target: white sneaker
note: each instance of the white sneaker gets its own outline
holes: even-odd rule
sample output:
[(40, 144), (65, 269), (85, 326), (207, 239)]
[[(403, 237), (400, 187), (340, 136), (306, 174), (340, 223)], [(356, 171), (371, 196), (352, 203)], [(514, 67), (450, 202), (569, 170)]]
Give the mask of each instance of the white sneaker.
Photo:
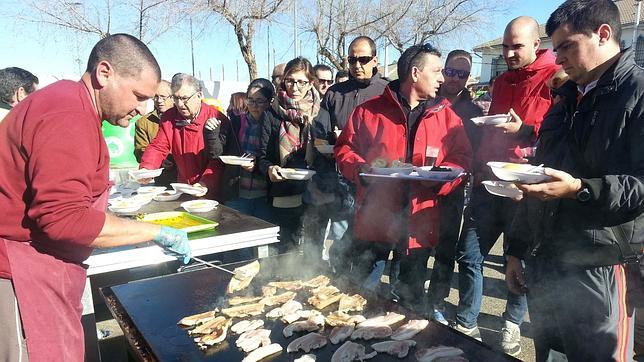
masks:
[(482, 342), (480, 331), (477, 325), (471, 328), (468, 328), (458, 323), (454, 323), (456, 324), (452, 327), (456, 330), (466, 335), (479, 341), (480, 342)]
[(514, 357), (518, 356), (521, 352), (520, 338), (521, 338), (519, 325), (512, 322), (506, 320), (504, 326), (501, 331), (502, 336), (501, 347), (504, 352)]

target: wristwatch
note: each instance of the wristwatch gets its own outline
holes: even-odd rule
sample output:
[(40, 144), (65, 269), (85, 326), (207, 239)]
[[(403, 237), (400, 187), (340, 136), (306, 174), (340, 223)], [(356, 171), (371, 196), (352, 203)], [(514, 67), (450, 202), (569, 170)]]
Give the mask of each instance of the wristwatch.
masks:
[(589, 189), (582, 183), (582, 187), (576, 194), (576, 199), (582, 202), (586, 202), (590, 200), (592, 195), (591, 194)]

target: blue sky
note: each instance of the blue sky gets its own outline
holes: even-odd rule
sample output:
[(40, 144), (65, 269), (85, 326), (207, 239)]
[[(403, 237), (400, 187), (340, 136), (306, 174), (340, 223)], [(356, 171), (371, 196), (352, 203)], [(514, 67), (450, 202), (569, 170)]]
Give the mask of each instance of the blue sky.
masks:
[[(79, 78), (79, 67), (83, 70), (91, 47), (99, 39), (95, 36), (74, 35), (54, 28), (21, 22), (6, 13), (0, 15), (0, 48), (2, 52), (0, 59), (0, 68), (11, 66), (22, 67), (34, 73), (45, 81), (61, 77), (75, 79)], [(238, 45), (229, 25), (223, 22), (212, 22), (195, 41), (195, 69), (198, 76), (209, 81), (211, 72), (214, 80), (221, 80), (223, 64), (225, 80), (237, 80), (237, 66), (239, 66), (239, 81), (248, 81), (248, 71), (239, 51)], [(477, 36), (465, 36), (455, 45), (468, 50), (480, 43), (500, 36), (507, 22), (513, 18), (522, 15), (531, 15), (541, 23), (546, 21), (549, 15), (561, 2), (552, 0), (532, 1), (517, 0), (507, 13), (499, 14), (492, 20), (495, 25), (481, 30)], [(150, 47), (160, 63), (165, 79), (177, 72), (191, 72), (190, 39), (185, 24), (180, 29), (167, 33), (151, 43)], [(271, 24), (271, 67), (273, 62), (273, 48), (278, 63), (290, 60), (293, 56), (292, 27), (288, 24), (276, 22)], [(259, 75), (264, 77), (268, 76), (266, 24), (259, 29), (255, 42), (255, 53), (258, 65)], [(314, 64), (316, 61), (315, 48), (306, 44), (314, 44), (303, 34), (300, 39), (302, 46), (302, 55), (308, 57)], [(19, 9), (24, 7), (24, 1), (8, 0), (0, 0), (4, 9)], [(114, 24), (112, 33), (128, 31), (128, 24)], [(450, 49), (450, 44), (446, 44), (442, 50), (446, 54)], [(478, 73), (478, 68), (476, 64), (472, 73)]]

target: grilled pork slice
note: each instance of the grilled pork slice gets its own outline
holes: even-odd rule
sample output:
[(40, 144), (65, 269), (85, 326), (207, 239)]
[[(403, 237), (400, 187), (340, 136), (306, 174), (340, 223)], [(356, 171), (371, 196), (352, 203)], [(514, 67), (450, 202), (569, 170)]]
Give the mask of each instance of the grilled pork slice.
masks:
[(309, 298), (308, 297), (308, 302), (317, 309), (321, 310), (339, 301), (345, 294), (340, 293), (332, 296), (322, 295), (315, 295)]
[(268, 312), (266, 315), (267, 318), (279, 318), (291, 314), (296, 313), (303, 308), (302, 304), (294, 300), (289, 300), (280, 307), (278, 307)]
[(296, 339), (290, 343), (287, 347), (287, 353), (296, 352), (301, 350), (307, 353), (314, 349), (323, 348), (327, 343), (327, 338), (321, 334), (315, 333), (310, 333)]
[(422, 362), (427, 362), (436, 361), (440, 359), (449, 359), (458, 358), (461, 360), (465, 357), (461, 356), (465, 353), (461, 349), (453, 347), (441, 346), (430, 348), (425, 348), (418, 350), (415, 354), (417, 361)]
[(302, 281), (300, 280), (296, 280), (294, 281), (290, 281), (270, 282), (269, 281), (268, 286), (291, 291), (296, 290), (302, 289), (303, 285)]
[(351, 336), (351, 335), (354, 331), (354, 326), (352, 325), (345, 325), (347, 326), (334, 327), (330, 333), (329, 338), (332, 344), (338, 344), (344, 341)]
[(326, 318), (326, 323), (331, 326), (344, 326), (349, 325), (353, 326), (356, 324), (366, 321), (365, 317), (361, 315), (350, 315), (346, 313), (340, 311), (336, 311), (329, 314)]
[(294, 360), (294, 362), (315, 362), (316, 360), (316, 356), (313, 354), (306, 354), (304, 355), (303, 355), (299, 358)]
[(262, 295), (263, 297), (267, 297), (275, 295), (277, 291), (277, 288), (274, 287), (264, 286), (262, 288)]
[(320, 315), (321, 316), (316, 316), (309, 319), (305, 321), (300, 321), (292, 323), (285, 327), (283, 331), (283, 335), (287, 338), (291, 337), (295, 332), (309, 332), (316, 331), (320, 329), (320, 327), (324, 325), (324, 317)]
[(264, 304), (260, 303), (255, 303), (253, 304), (248, 304), (222, 309), (222, 313), (230, 317), (242, 317), (253, 316), (261, 314), (264, 312)]
[(257, 329), (263, 326), (265, 321), (261, 320), (243, 320), (231, 326), (231, 331), (237, 334), (241, 334), (245, 332)]
[(410, 348), (416, 345), (416, 342), (412, 340), (403, 340), (401, 341), (387, 341), (376, 343), (371, 346), (375, 351), (388, 354), (399, 358), (403, 358), (407, 356)]
[(215, 318), (216, 312), (220, 311), (216, 308), (215, 310), (209, 311), (202, 313), (185, 317), (180, 320), (178, 324), (185, 326), (195, 326), (209, 321)]
[(385, 325), (383, 326), (364, 327), (356, 329), (352, 334), (351, 337), (352, 340), (361, 339), (365, 340), (378, 339), (383, 339), (391, 336), (392, 332), (391, 327)]
[(332, 357), (331, 362), (342, 362), (361, 361), (372, 358), (377, 355), (376, 350), (369, 354), (365, 354), (365, 347), (359, 344), (349, 341), (347, 341), (341, 346), (336, 350)]
[(321, 314), (319, 311), (315, 310), (298, 310), (298, 311), (284, 315), (281, 320), (286, 324), (290, 324), (301, 319), (307, 319), (319, 316)]
[(409, 320), (407, 323), (401, 326), (392, 334), (391, 339), (399, 341), (406, 340), (410, 339), (423, 330), (428, 326), (429, 322), (428, 320)]
[(346, 295), (341, 298), (339, 302), (339, 306), (338, 311), (344, 311), (342, 312), (351, 311), (362, 311), (367, 303), (367, 300), (358, 294), (354, 294), (353, 296)]
[(221, 328), (229, 322), (230, 320), (222, 316), (219, 316), (203, 324), (196, 327), (188, 332), (191, 335), (207, 335), (212, 333), (216, 329)]
[(368, 319), (358, 324), (357, 328), (377, 326), (381, 326), (385, 325), (390, 326), (399, 322), (405, 319), (405, 316), (394, 312), (387, 312), (386, 316), (380, 316)]
[(267, 357), (277, 353), (281, 352), (283, 349), (281, 345), (277, 343), (271, 344), (257, 349), (252, 352), (243, 359), (242, 362), (257, 362)]
[(240, 335), (236, 342), (236, 346), (242, 350), (247, 353), (253, 351), (261, 346), (265, 346), (271, 344), (270, 337), (271, 331), (266, 329), (258, 329), (254, 330), (248, 331)]
[(252, 303), (254, 303), (262, 299), (262, 297), (233, 297), (228, 300), (229, 305), (233, 306), (238, 305)]
[(227, 320), (225, 324), (221, 326), (216, 328), (209, 334), (195, 339), (198, 343), (200, 348), (205, 349), (211, 346), (221, 342), (225, 340), (227, 336), (228, 327), (232, 324), (231, 320)]
[(259, 303), (269, 306), (281, 305), (295, 298), (296, 294), (297, 293), (289, 291), (281, 294), (262, 298)]
[(327, 277), (323, 275), (319, 275), (319, 276), (313, 278), (303, 283), (304, 287), (311, 288), (317, 288), (319, 287), (328, 285), (330, 282), (330, 278)]
[(260, 269), (260, 264), (256, 259), (256, 261), (241, 267), (236, 268), (233, 270), (234, 274), (228, 286), (227, 291), (228, 294), (231, 294), (235, 292), (246, 288), (251, 282), (254, 277), (259, 273)]
[(330, 285), (324, 285), (326, 286), (321, 286), (313, 289), (311, 290), (311, 294), (317, 296), (321, 299), (326, 299), (340, 292), (340, 291), (337, 287)]

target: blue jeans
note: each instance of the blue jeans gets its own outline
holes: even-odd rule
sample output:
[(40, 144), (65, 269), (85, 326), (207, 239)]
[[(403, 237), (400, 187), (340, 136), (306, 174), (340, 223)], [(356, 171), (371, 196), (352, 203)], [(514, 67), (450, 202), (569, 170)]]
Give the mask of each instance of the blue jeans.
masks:
[[(477, 187), (473, 189), (471, 201), (465, 211), (463, 228), (457, 247), (457, 260), (459, 267), (459, 300), (456, 319), (458, 323), (467, 328), (472, 328), (477, 325), (477, 321), (481, 306), (483, 290), (483, 262), (501, 234), (509, 231), (516, 207), (516, 203), (510, 199), (491, 195), (483, 188)], [(518, 296), (508, 291), (506, 310), (504, 314), (505, 319), (516, 324), (520, 325), (527, 310), (526, 296)]]

